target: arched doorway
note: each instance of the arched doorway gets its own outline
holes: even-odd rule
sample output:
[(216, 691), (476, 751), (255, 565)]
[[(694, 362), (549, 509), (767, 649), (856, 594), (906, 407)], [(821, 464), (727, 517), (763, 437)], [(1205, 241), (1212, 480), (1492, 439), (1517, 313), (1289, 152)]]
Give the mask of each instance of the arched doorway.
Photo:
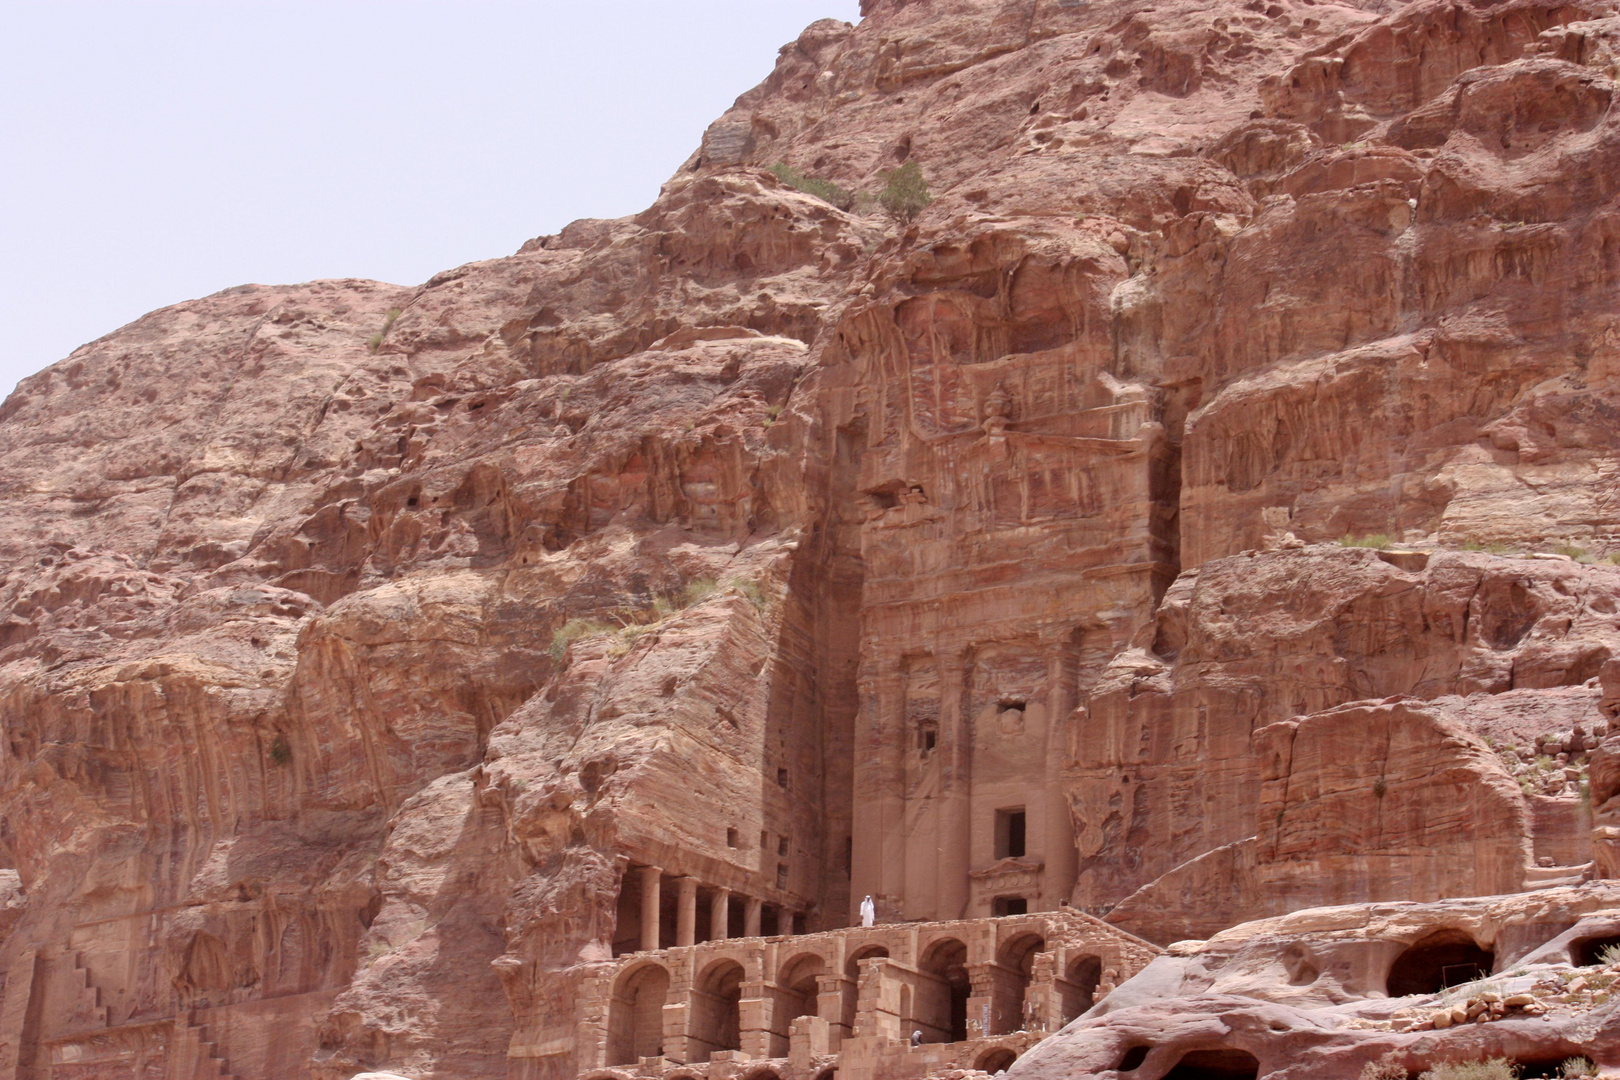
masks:
[(1005, 1071), (1017, 1060), (1017, 1055), (1013, 1050), (1005, 1048), (995, 1048), (982, 1055), (975, 1064), (975, 1068), (981, 1071), (992, 1074)]
[(1003, 945), (998, 954), (992, 1002), (991, 1030), (988, 1034), (997, 1035), (1008, 1034), (1029, 1027), (1025, 1020), (1025, 1004), (1032, 977), (1035, 956), (1046, 948), (1043, 937), (1032, 933), (1018, 936)]
[(1102, 961), (1098, 956), (1083, 956), (1070, 959), (1059, 986), (1062, 1021), (1066, 1024), (1087, 1012), (1095, 1003), (1095, 993), (1101, 979)]
[(1164, 1075), (1164, 1080), (1258, 1080), (1259, 1062), (1253, 1055), (1245, 1051), (1229, 1049), (1211, 1049), (1191, 1052), (1183, 1056), (1174, 1068)]
[(719, 960), (709, 966), (700, 976), (693, 988), (691, 1004), (691, 1037), (696, 1046), (694, 1063), (707, 1062), (713, 1052), (740, 1050), (740, 1010), (741, 988), (744, 972), (740, 964), (730, 960)]
[(609, 1043), (607, 1064), (613, 1066), (637, 1064), (642, 1057), (661, 1057), (663, 1040), (662, 1017), (670, 982), (669, 972), (660, 965), (653, 963), (635, 967), (621, 975), (612, 993), (609, 1014)]
[(1468, 933), (1454, 929), (1445, 929), (1430, 934), (1407, 949), (1391, 966), (1386, 985), (1390, 997), (1430, 994), (1489, 975), (1494, 965), (1494, 953), (1481, 948)]
[(842, 1014), (842, 1023), (846, 1035), (853, 1035), (858, 1005), (858, 989), (861, 961), (877, 958), (887, 958), (890, 954), (885, 946), (869, 946), (852, 953), (846, 961), (845, 974), (848, 980), (845, 990)]
[(785, 1001), (786, 1006), (781, 1027), (785, 1030), (792, 1020), (800, 1016), (819, 1014), (819, 977), (825, 973), (826, 963), (820, 955), (807, 954), (796, 958), (783, 967), (778, 977), (779, 1001)]
[(919, 970), (920, 978), (915, 1003), (917, 1029), (922, 1030), (924, 1042), (961, 1042), (967, 1040), (967, 1005), (971, 992), (971, 983), (966, 969), (967, 951), (965, 944), (956, 939), (948, 938), (934, 943), (925, 954)]
[(771, 1056), (788, 1056), (793, 1021), (799, 1017), (819, 1015), (820, 976), (825, 973), (826, 963), (820, 955), (805, 954), (794, 958), (779, 969), (774, 992), (774, 1009), (772, 1017), (773, 1046)]

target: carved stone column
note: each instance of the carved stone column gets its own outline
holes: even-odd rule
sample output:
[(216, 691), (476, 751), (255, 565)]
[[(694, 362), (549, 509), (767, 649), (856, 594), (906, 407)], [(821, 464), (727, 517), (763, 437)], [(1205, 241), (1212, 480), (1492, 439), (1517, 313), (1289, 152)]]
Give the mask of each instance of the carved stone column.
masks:
[(643, 951), (655, 951), (661, 948), (660, 937), (661, 869), (653, 866), (640, 868), (641, 882), (641, 923), (640, 946)]
[(755, 938), (761, 936), (762, 913), (762, 902), (759, 898), (749, 897), (745, 901), (744, 937)]
[(698, 881), (691, 877), (682, 877), (677, 880), (677, 919), (676, 944), (679, 948), (695, 945), (696, 921), (696, 905)]
[(1048, 668), (1048, 693), (1045, 790), (1040, 853), (1045, 862), (1039, 910), (1056, 910), (1060, 900), (1069, 900), (1078, 872), (1078, 845), (1063, 773), (1063, 768), (1070, 742), (1070, 726), (1073, 722), (1074, 701), (1065, 667), (1066, 654), (1075, 649), (1070, 634), (1054, 633), (1042, 637)]
[(715, 890), (712, 900), (709, 939), (715, 941), (727, 940), (729, 933), (730, 889), (720, 888)]
[(964, 650), (940, 654), (937, 659), (940, 684), (940, 723), (943, 757), (941, 778), (942, 796), (937, 892), (939, 906), (932, 918), (946, 920), (972, 917), (969, 907), (971, 895), (969, 872), (972, 868), (971, 838), (972, 828), (971, 815), (972, 723), (966, 712), (965, 691), (969, 656)]

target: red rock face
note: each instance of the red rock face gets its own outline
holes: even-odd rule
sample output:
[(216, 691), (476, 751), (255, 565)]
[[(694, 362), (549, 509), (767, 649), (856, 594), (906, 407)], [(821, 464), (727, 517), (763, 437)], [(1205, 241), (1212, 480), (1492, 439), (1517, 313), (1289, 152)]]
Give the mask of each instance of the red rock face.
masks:
[[(748, 900), (780, 931), (846, 926), (869, 893), (885, 920), (970, 918), (1071, 903), (1161, 943), (1324, 904), (1443, 901), (1620, 874), (1620, 787), (1608, 725), (1620, 704), (1620, 540), (1614, 71), (1620, 23), (1593, 2), (1193, 4), (873, 0), (861, 24), (815, 23), (713, 127), (650, 209), (631, 219), (585, 222), (410, 288), (352, 281), (235, 289), (149, 315), (24, 382), (0, 410), (0, 1076), (99, 1077), (223, 1069), (236, 1076), (573, 1077), (579, 987), (607, 958), (639, 948), (642, 867), (696, 882), (701, 906)], [(915, 163), (934, 201), (891, 216), (877, 198), (892, 170)], [(843, 189), (818, 199), (772, 175), (779, 164)]]

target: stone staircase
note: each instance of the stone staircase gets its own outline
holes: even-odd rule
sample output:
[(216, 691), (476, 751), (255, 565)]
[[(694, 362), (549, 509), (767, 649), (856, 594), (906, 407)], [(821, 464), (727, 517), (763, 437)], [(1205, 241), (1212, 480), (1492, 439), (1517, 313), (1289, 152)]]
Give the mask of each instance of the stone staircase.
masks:
[(236, 1080), (216, 1045), (209, 1037), (206, 1025), (198, 1021), (194, 1011), (177, 1018), (172, 1053), (174, 1065), (171, 1069), (169, 1080)]
[[(175, 1018), (169, 1080), (236, 1080), (218, 1046), (210, 1037), (206, 1025), (198, 1020), (195, 1010), (188, 1010)], [(81, 953), (73, 953), (72, 987), (77, 998), (73, 1019), (74, 1027), (80, 1030), (107, 1029), (112, 1023), (109, 1007), (103, 1003), (100, 989), (95, 984)]]
[(73, 952), (72, 959), (71, 986), (76, 998), (72, 1021), (73, 1027), (80, 1029), (103, 1029), (110, 1026), (109, 1008), (102, 1002), (101, 992), (91, 979), (90, 972), (81, 953)]

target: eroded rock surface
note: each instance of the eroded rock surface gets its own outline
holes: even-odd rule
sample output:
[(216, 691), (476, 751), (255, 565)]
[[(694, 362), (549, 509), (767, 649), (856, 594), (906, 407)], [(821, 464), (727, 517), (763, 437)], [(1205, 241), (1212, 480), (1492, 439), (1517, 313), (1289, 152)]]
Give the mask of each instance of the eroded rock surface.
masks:
[[(1611, 987), (1620, 981), (1620, 969), (1595, 954), (1620, 937), (1619, 897), (1612, 884), (1446, 902), (1357, 905), (1316, 909), (1236, 926), (1205, 941), (1180, 943), (1082, 1018), (1020, 1059), (1009, 1076), (1163, 1077), (1177, 1068), (1224, 1067), (1268, 1077), (1358, 1076), (1369, 1063), (1386, 1062), (1415, 1074), (1436, 1064), (1502, 1058), (1528, 1069), (1559, 1071), (1567, 1058), (1612, 1062), (1618, 1033)], [(1473, 978), (1441, 982), (1447, 963), (1471, 968)]]
[[(1618, 261), (1620, 126), (1612, 111), (1620, 21), (1597, 0), (1207, 3), (1130, 0), (872, 0), (860, 25), (816, 22), (714, 126), (644, 214), (585, 222), (410, 288), (355, 281), (237, 288), (148, 315), (22, 383), (0, 411), (0, 1077), (199, 1075), (573, 1078), (579, 987), (609, 959), (645, 944), (639, 909), (665, 874), (670, 924), (778, 934), (848, 925), (869, 893), (882, 919), (954, 920), (1073, 905), (1162, 944), (1325, 905), (1492, 902), (1596, 917), (1620, 864), (1620, 581)], [(1417, 1046), (1418, 1033), (1346, 1042), (1361, 1003), (1331, 1021), (1300, 1010), (1271, 977), (1210, 982), (1217, 996), (1157, 1007), (1139, 994), (1140, 986), (1019, 1068), (1057, 1076), (1117, 1067), (1132, 1005), (1167, 1046), (1227, 1023), (1275, 1076)], [(1554, 1053), (1576, 1028), (1508, 1018), (1455, 1037), (1520, 1053)], [(914, 218), (877, 209), (885, 174), (915, 162), (935, 196)], [(777, 164), (845, 189), (829, 202), (782, 182)], [(1284, 952), (1308, 932), (1238, 934)]]

